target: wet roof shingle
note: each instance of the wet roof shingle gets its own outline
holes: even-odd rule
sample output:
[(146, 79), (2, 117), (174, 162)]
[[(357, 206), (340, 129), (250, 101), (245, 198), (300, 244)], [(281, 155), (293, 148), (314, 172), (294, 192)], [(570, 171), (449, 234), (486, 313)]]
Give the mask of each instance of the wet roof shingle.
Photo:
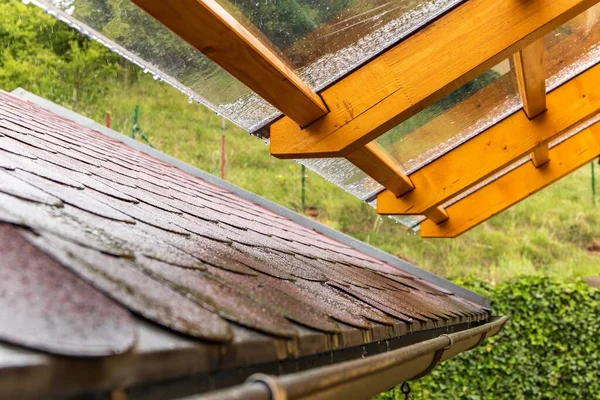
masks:
[[(22, 252), (10, 260), (5, 254), (15, 255), (15, 248), (0, 245), (0, 294), (0, 302), (12, 302), (31, 322), (32, 334), (16, 335), (10, 329), (0, 330), (0, 339), (33, 349), (82, 356), (124, 352), (132, 346), (136, 333), (127, 310), (164, 327), (207, 342), (227, 344), (249, 342), (245, 329), (279, 339), (293, 340), (309, 331), (325, 337), (343, 337), (347, 340), (327, 340), (338, 348), (355, 343), (350, 338), (360, 337), (362, 342), (431, 328), (487, 320), (489, 310), (306, 227), (107, 136), (60, 117), (36, 105), (2, 92), (0, 96), (0, 237), (12, 236), (20, 245)], [(47, 294), (49, 299), (71, 297), (62, 309), (52, 301), (43, 309), (39, 304)], [(87, 320), (93, 315), (106, 322), (99, 331)], [(51, 286), (58, 278), (66, 284), (51, 296)], [(14, 301), (38, 289), (37, 294), (26, 301)], [(8, 288), (17, 279), (21, 286)], [(2, 318), (11, 318), (3, 308)], [(48, 320), (39, 319), (43, 310)], [(42, 278), (50, 273), (54, 280)], [(72, 312), (80, 318), (64, 315)]]

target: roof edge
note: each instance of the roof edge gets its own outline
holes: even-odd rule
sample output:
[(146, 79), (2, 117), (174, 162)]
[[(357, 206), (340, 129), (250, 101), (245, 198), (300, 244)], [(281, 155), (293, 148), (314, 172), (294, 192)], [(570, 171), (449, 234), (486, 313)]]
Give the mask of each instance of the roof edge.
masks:
[(490, 304), (487, 298), (430, 272), (352, 237), (328, 227), (311, 219), (215, 176), (182, 161), (157, 150), (98, 123), (93, 120), (36, 95), (22, 88), (17, 88), (10, 93), (33, 103), (60, 116), (125, 143), (129, 146), (163, 161), (219, 187), (227, 190), (248, 201), (252, 202), (289, 219), (306, 228), (311, 229), (351, 247), (367, 255), (381, 260), (403, 271), (418, 277), (428, 282), (450, 291), (459, 296), (476, 304), (489, 308)]

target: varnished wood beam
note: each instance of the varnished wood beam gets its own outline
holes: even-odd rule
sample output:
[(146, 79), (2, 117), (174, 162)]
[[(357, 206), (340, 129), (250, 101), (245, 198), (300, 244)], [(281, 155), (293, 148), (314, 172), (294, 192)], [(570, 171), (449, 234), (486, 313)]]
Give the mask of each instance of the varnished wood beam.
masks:
[(227, 71), (283, 113), (299, 127), (303, 127), (325, 115), (328, 111), (322, 99), (286, 65), (283, 61), (237, 21), (214, 0), (131, 0), (138, 6)]
[(597, 84), (600, 80), (600, 66), (595, 66), (556, 89), (547, 96), (548, 110), (532, 120), (522, 111), (516, 113), (447, 153), (409, 176), (416, 189), (398, 198), (389, 191), (382, 192), (377, 199), (377, 213), (388, 215), (409, 214), (422, 214), (426, 211), (442, 204), (535, 150), (540, 148), (562, 133), (597, 114), (600, 112), (600, 88)]
[(302, 130), (288, 118), (283, 118), (271, 125), (271, 153), (280, 158), (297, 158), (346, 156), (474, 78), (486, 70), (542, 37), (549, 32), (598, 2), (600, 0), (548, 0), (514, 1), (469, 0), (444, 16), (374, 59), (321, 93), (330, 110), (327, 115)]
[(427, 220), (421, 223), (421, 236), (428, 238), (453, 238), (463, 233), (494, 216), (565, 176), (582, 166), (600, 156), (600, 126), (596, 124), (586, 129), (549, 150), (551, 161), (538, 169), (531, 162), (527, 162), (457, 202), (447, 208), (449, 218), (439, 225)]
[(347, 156), (348, 160), (387, 189), (396, 196), (401, 196), (414, 189), (414, 186), (401, 167), (379, 144), (372, 142), (354, 152)]
[(546, 87), (545, 83), (546, 77), (546, 71), (544, 59), (544, 47), (543, 40), (540, 39), (519, 51), (513, 56), (519, 91), (523, 105), (523, 110), (530, 119), (534, 118), (546, 110)]

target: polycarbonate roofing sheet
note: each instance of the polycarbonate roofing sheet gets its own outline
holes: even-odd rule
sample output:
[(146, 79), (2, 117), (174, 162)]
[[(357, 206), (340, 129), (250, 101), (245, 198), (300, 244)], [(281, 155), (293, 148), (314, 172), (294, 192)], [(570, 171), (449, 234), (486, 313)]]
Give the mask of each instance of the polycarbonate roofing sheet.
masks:
[(288, 61), (302, 79), (318, 90), (344, 76), (350, 71), (465, 0), (332, 0), (328, 1), (302, 0), (217, 0), (219, 4), (238, 19), (251, 32), (265, 41)]
[(600, 4), (592, 7), (585, 12), (545, 36), (544, 41), (546, 58), (547, 78), (546, 82), (548, 90), (552, 90), (596, 64), (600, 61)]
[[(380, 137), (377, 141), (400, 162), (406, 172), (410, 174), (520, 109), (522, 106), (511, 59), (504, 61), (453, 93)], [(596, 5), (544, 37), (547, 78), (547, 91), (552, 90), (600, 62), (600, 5)], [(448, 206), (470, 194), (529, 160), (529, 156), (525, 158), (446, 203), (444, 206)], [(361, 171), (348, 162), (348, 169), (333, 168), (329, 175), (316, 171), (327, 178), (331, 175), (357, 176)], [(419, 223), (426, 218), (422, 216), (392, 216), (398, 221), (418, 231)], [(380, 190), (375, 190), (363, 199), (376, 208), (375, 194), (384, 188), (379, 186)], [(584, 128), (580, 127), (562, 137), (577, 133)], [(351, 194), (355, 189), (354, 185), (347, 185)]]
[(506, 60), (485, 72), (439, 101), (405, 121), (377, 139), (378, 143), (384, 147), (402, 166), (407, 173), (411, 173), (451, 150), (522, 107), (515, 74), (510, 60)]
[[(265, 44), (286, 60), (309, 85), (318, 90), (338, 79), (367, 60), (461, 2), (463, 0), (408, 0), (393, 2), (374, 0), (297, 1), (277, 2), (270, 0), (239, 1), (224, 1), (220, 3)], [(144, 12), (128, 0), (30, 0), (34, 4), (40, 6), (50, 13), (135, 63), (146, 71), (178, 88), (194, 100), (206, 105), (252, 133), (278, 117), (281, 113), (205, 56)]]
[(191, 100), (205, 105), (248, 131), (254, 131), (280, 115), (279, 111), (257, 95), (223, 69), (136, 6), (130, 0), (31, 0), (30, 2), (42, 8), (47, 12), (140, 67), (146, 73), (152, 74), (156, 80), (163, 80), (186, 94)]

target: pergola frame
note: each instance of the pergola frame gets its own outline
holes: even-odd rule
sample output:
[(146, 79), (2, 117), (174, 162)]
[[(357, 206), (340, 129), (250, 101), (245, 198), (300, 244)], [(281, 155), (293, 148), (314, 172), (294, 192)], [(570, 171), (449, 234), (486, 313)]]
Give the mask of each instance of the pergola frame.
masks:
[[(549, 150), (549, 143), (570, 129), (600, 112), (600, 92), (593, 87), (600, 79), (600, 65), (591, 69), (546, 95), (543, 36), (596, 4), (599, 0), (541, 0), (492, 2), (485, 0), (469, 0), (384, 52), (318, 94), (297, 76), (278, 55), (245, 28), (213, 0), (131, 0), (206, 55), (286, 115), (270, 126), (271, 152), (277, 158), (344, 157), (386, 188), (377, 198), (377, 212), (387, 215), (424, 215), (429, 219), (422, 223), (422, 235), (428, 237), (454, 237), (568, 173), (589, 160), (588, 153), (581, 156), (582, 163), (572, 158), (563, 163), (561, 149), (588, 143), (584, 138), (596, 129), (590, 129)], [(523, 109), (409, 175), (405, 173), (399, 163), (373, 140), (510, 56), (513, 58)], [(444, 209), (445, 203), (529, 154), (532, 162), (518, 168)], [(473, 200), (490, 193), (512, 177), (528, 180), (515, 191), (508, 191), (492, 206)]]

